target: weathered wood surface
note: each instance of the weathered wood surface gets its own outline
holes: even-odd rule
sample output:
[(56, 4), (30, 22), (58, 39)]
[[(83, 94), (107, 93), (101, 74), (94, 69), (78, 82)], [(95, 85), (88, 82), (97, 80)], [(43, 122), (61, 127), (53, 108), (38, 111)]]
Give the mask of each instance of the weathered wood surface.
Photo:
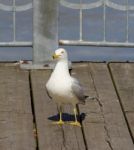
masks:
[(33, 119), (31, 107), (30, 91), (29, 86), (29, 73), (26, 71), (22, 71), (16, 67), (5, 67), (0, 66), (0, 150), (35, 150), (35, 142), (33, 134)]
[[(95, 100), (87, 100), (86, 105), (80, 105), (78, 107), (82, 122), (82, 128), (72, 126), (66, 123), (65, 125), (61, 126), (52, 124), (52, 120), (58, 119), (57, 112), (58, 114), (57, 106), (48, 96), (46, 92), (45, 85), (51, 73), (51, 70), (36, 70), (28, 71), (20, 70), (17, 66), (10, 64), (0, 64), (0, 150), (54, 150), (105, 150), (134, 150), (133, 137), (134, 139), (134, 67), (134, 63), (113, 63), (109, 65), (102, 63), (74, 63), (71, 75), (77, 77), (85, 88), (84, 89), (86, 95), (99, 97), (99, 101)], [(71, 114), (73, 114), (72, 107), (68, 106), (64, 110), (64, 120), (66, 121), (74, 119)], [(33, 132), (34, 124), (37, 131), (36, 141)]]
[(133, 150), (134, 148), (130, 134), (122, 112), (121, 107), (114, 88), (111, 78), (109, 74), (109, 71), (106, 64), (101, 63), (83, 64), (76, 64), (73, 70), (76, 76), (86, 87), (86, 93), (91, 96), (95, 96), (99, 97), (100, 101), (99, 102), (95, 101), (87, 101), (86, 105), (84, 106), (79, 106), (80, 111), (82, 114), (82, 112), (86, 113), (85, 121), (84, 119), (83, 121), (83, 128), (86, 141), (88, 150), (89, 149), (96, 150), (127, 150), (125, 149)]
[(134, 142), (134, 63), (111, 63), (110, 66), (111, 70), (115, 85), (117, 89), (118, 93), (124, 113), (125, 113), (126, 119), (128, 123), (130, 131), (132, 135), (133, 140)]
[(37, 126), (37, 131), (39, 144), (38, 146), (40, 150), (85, 150), (85, 147), (82, 133), (81, 128), (77, 127), (73, 127), (69, 125), (64, 125), (63, 127), (61, 126), (52, 124), (52, 121), (48, 119), (49, 117), (57, 115), (57, 107), (55, 103), (49, 98), (46, 92), (45, 85), (50, 75), (50, 71), (45, 71), (32, 71), (31, 74), (31, 78), (33, 93), (34, 106), (35, 110), (35, 114)]

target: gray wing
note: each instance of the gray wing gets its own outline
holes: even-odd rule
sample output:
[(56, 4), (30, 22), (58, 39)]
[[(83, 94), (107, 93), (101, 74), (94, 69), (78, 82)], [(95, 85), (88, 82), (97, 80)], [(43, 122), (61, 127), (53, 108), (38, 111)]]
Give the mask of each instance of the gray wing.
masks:
[(84, 95), (84, 92), (82, 87), (77, 79), (73, 78), (71, 79), (73, 79), (72, 82), (72, 91), (74, 95), (78, 98), (80, 103), (84, 104), (85, 103), (85, 99), (88, 97)]

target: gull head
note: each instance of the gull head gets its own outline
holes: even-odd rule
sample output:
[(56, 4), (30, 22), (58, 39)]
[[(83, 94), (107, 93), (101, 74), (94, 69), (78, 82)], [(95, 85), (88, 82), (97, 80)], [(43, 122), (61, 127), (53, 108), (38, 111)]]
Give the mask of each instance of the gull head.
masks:
[(53, 59), (59, 60), (63, 60), (68, 59), (68, 56), (66, 50), (62, 48), (58, 48), (60, 49), (55, 50), (55, 52), (53, 56)]

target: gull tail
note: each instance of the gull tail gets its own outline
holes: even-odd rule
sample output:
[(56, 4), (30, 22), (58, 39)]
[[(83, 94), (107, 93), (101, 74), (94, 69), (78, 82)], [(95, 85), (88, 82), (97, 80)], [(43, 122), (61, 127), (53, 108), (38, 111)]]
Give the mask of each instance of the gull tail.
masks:
[(102, 105), (99, 98), (97, 97), (95, 97), (85, 96), (85, 101), (90, 100), (96, 100), (99, 104), (102, 108)]
[(95, 97), (85, 96), (85, 100), (94, 100), (99, 98)]
[(95, 100), (101, 105), (102, 105), (98, 97), (91, 97), (86, 95), (83, 97), (84, 98), (80, 100), (79, 103), (79, 104), (83, 104), (83, 105), (87, 102), (85, 101), (91, 100)]

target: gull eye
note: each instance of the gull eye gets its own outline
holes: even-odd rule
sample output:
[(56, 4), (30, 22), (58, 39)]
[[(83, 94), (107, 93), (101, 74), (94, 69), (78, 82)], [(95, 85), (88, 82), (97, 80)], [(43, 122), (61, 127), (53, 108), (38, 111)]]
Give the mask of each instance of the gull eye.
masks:
[(64, 52), (65, 51), (61, 51), (62, 55)]

